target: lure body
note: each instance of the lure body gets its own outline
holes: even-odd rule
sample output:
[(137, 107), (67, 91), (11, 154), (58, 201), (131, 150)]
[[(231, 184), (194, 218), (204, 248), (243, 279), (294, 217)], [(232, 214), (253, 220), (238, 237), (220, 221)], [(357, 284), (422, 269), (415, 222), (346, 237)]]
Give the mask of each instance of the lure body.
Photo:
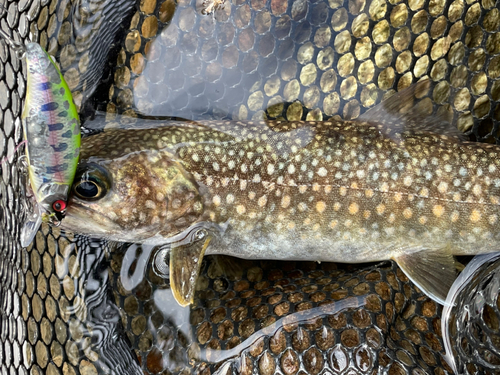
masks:
[(33, 211), (26, 221), (21, 238), (22, 246), (28, 246), (43, 220), (55, 222), (55, 201), (64, 206), (75, 175), (80, 149), (80, 129), (78, 113), (68, 86), (59, 70), (50, 57), (41, 46), (35, 43), (28, 43), (25, 48), (25, 55), (27, 66), (27, 93), (22, 118), (24, 137), (26, 141), (26, 153), (28, 164), (28, 174), (31, 188), (36, 203)]
[(78, 113), (67, 84), (62, 75), (47, 53), (37, 43), (29, 43), (26, 47), (26, 58), (28, 69), (26, 102), (22, 116), (25, 138), (27, 142), (26, 153), (29, 163), (29, 175), (32, 188), (39, 204), (49, 211), (55, 194), (58, 199), (65, 199), (74, 177), (78, 161), (80, 142), (80, 131)]

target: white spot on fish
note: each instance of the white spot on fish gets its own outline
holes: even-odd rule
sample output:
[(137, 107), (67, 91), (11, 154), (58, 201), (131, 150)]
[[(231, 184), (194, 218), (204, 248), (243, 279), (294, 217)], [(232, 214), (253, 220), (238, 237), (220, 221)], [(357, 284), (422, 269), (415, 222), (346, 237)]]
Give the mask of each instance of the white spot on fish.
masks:
[(326, 207), (326, 206), (325, 202), (321, 201), (318, 201), (316, 205), (316, 209), (318, 213), (323, 213), (325, 211)]
[(146, 200), (145, 204), (146, 208), (153, 209), (157, 208), (156, 207), (156, 203), (151, 200)]
[(266, 205), (267, 201), (267, 196), (265, 195), (261, 197), (260, 197), (258, 201), (258, 203), (259, 207), (263, 208)]
[(406, 186), (410, 186), (412, 184), (413, 180), (414, 179), (410, 176), (406, 176), (403, 181), (404, 185)]
[(215, 206), (220, 206), (221, 202), (221, 200), (220, 196), (217, 195), (212, 198), (214, 199), (212, 199)]
[(319, 168), (318, 172), (317, 172), (319, 176), (324, 177), (327, 175), (327, 171), (326, 168), (322, 167), (320, 168)]
[(447, 192), (448, 188), (448, 184), (445, 182), (443, 181), (439, 183), (438, 187), (438, 191), (443, 194)]
[(473, 194), (477, 196), (480, 196), (482, 192), (482, 188), (481, 185), (477, 184), (475, 185), (474, 186), (472, 190)]
[(289, 206), (291, 202), (291, 200), (290, 196), (286, 195), (282, 197), (281, 204), (282, 208), (286, 208), (289, 207)]

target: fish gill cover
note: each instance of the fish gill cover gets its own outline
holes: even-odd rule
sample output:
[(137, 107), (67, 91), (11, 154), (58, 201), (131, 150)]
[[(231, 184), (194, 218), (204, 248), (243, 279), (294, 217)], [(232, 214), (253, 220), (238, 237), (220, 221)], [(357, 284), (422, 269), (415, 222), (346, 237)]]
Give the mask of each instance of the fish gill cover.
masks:
[[(393, 263), (369, 268), (312, 263), (241, 262), (243, 272), (230, 261), (211, 259), (203, 267), (194, 306), (178, 312), (164, 309), (171, 304), (167, 282), (154, 272), (150, 263), (140, 271), (141, 249), (119, 249), (43, 226), (32, 246), (22, 250), (18, 243), (22, 206), (19, 195), (19, 172), (12, 153), (22, 139), (19, 120), (26, 86), (24, 69), (4, 43), (0, 47), (0, 105), (1, 109), (0, 152), (3, 160), (0, 184), (1, 249), (0, 254), (0, 367), (2, 373), (31, 374), (179, 373), (224, 371), (295, 374), (302, 370), (310, 373), (387, 372), (396, 374), (425, 373), (449, 373), (440, 336), (440, 308), (417, 291)], [(317, 1), (227, 2), (212, 15), (203, 15), (204, 3), (147, 0), (133, 4), (133, 15), (120, 42), (117, 56), (109, 56), (114, 81), (97, 104), (112, 113), (244, 119), (256, 118), (325, 119), (334, 115), (353, 119), (393, 90), (403, 88), (426, 74), (437, 84), (430, 95), (432, 109), (443, 103), (450, 103), (458, 129), (471, 132), (471, 139), (496, 143), (499, 118), (500, 39), (498, 1), (467, 2), (421, 1), (396, 2), (376, 1)], [(0, 27), (18, 40), (26, 40), (28, 34), (58, 60), (77, 103), (81, 104), (86, 92), (85, 76), (95, 57), (79, 42), (96, 34), (82, 32), (75, 41), (71, 18), (79, 7), (83, 19), (113, 20), (117, 17), (110, 9), (125, 11), (125, 5), (103, 8), (108, 2), (21, 2), (2, 3), (8, 12), (2, 15)], [(119, 276), (128, 253), (129, 274), (145, 273), (139, 284), (127, 290)], [(465, 367), (464, 372), (476, 374), (485, 372), (479, 360)], [(257, 338), (247, 351), (240, 344), (249, 338)], [(485, 357), (494, 367), (497, 360), (493, 351)], [(305, 323), (296, 313), (312, 310)], [(238, 352), (228, 361), (224, 356), (234, 347)], [(265, 326), (270, 327), (261, 338), (254, 336)], [(327, 305), (316, 318), (314, 314), (321, 305)], [(119, 23), (100, 22), (98, 28)]]

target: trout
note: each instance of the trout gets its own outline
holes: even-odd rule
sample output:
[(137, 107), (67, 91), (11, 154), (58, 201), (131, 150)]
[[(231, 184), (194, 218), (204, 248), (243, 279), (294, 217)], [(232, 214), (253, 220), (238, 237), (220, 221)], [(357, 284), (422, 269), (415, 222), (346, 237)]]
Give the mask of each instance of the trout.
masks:
[(419, 122), (412, 125), (396, 115), (408, 107), (417, 90), (411, 87), (386, 100), (355, 121), (290, 122), (190, 121), (184, 122), (168, 121), (152, 126), (146, 122), (134, 129), (112, 129), (84, 140), (81, 151), (81, 160), (62, 227), (73, 231), (117, 241), (138, 242), (169, 246), (169, 277), (174, 296), (182, 306), (193, 301), (194, 285), (205, 254), (223, 254), (252, 259), (307, 260), (353, 263), (394, 260), (414, 283), (437, 302), (443, 303), (456, 275), (455, 255), (469, 255), (496, 251), (500, 239), (500, 146), (466, 142), (438, 117), (416, 115)]

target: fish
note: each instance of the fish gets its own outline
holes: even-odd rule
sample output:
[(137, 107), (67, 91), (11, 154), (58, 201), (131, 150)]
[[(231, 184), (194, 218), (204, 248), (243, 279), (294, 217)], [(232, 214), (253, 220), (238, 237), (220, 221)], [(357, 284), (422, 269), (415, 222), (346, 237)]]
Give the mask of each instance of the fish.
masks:
[(429, 80), (424, 80), (381, 102), (356, 120), (298, 121), (138, 121), (136, 127), (110, 129), (86, 139), (82, 146), (80, 162), (62, 228), (75, 232), (116, 241), (150, 244), (169, 247), (168, 266), (171, 287), (178, 304), (189, 305), (193, 300), (194, 289), (203, 256), (211, 254), (223, 254), (245, 259), (307, 260), (350, 263), (358, 263), (394, 260), (408, 277), (426, 294), (438, 303), (444, 304), (448, 292), (457, 275), (457, 264), (453, 255), (471, 255), (496, 251), (500, 242), (500, 146), (467, 142), (442, 111), (440, 115), (425, 114), (426, 99), (416, 102), (414, 98), (422, 98), (430, 86)]
[(30, 245), (43, 220), (57, 226), (63, 217), (69, 192), (75, 175), (78, 162), (81, 141), (79, 116), (69, 88), (62, 74), (48, 53), (37, 43), (28, 43), (24, 45), (13, 40), (4, 32), (0, 30), (0, 36), (10, 44), (19, 59), (25, 59), (27, 66), (27, 89), (24, 108), (21, 116), (24, 138), (26, 143), (25, 150), (27, 166), (28, 183), (25, 189), (25, 196), (31, 200), (31, 206), (23, 227), (20, 240), (22, 247)]

